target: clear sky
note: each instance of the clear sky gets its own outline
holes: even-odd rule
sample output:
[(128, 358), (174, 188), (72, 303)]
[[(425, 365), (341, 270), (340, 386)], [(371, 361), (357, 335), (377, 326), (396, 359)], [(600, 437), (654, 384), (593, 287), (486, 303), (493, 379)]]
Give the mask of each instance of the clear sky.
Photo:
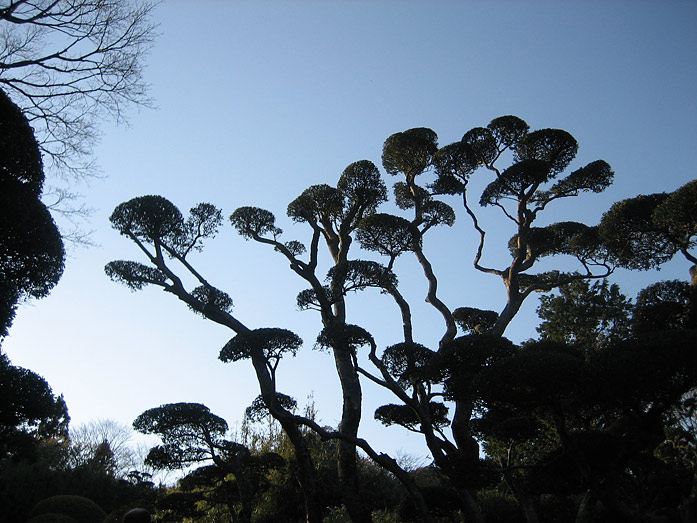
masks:
[[(97, 209), (90, 222), (98, 248), (72, 250), (62, 280), (49, 297), (22, 307), (3, 346), (13, 362), (43, 375), (56, 393), (64, 393), (74, 424), (107, 417), (129, 425), (144, 410), (167, 402), (202, 402), (234, 426), (258, 391), (249, 361), (223, 365), (216, 356), (233, 333), (193, 315), (181, 302), (155, 288), (133, 293), (107, 279), (102, 267), (114, 258), (144, 261), (132, 245), (111, 228), (107, 218), (117, 204), (136, 196), (160, 193), (185, 211), (203, 200), (222, 208), (225, 216), (244, 204), (273, 210), (288, 239), (308, 239), (308, 231), (285, 218), (286, 205), (312, 183), (334, 184), (348, 163), (367, 158), (379, 166), (383, 141), (391, 134), (414, 127), (431, 127), (442, 145), (458, 140), (467, 130), (509, 113), (525, 119), (532, 128), (562, 128), (574, 135), (581, 145), (573, 169), (600, 158), (611, 163), (617, 182), (603, 194), (583, 196), (556, 206), (548, 214), (547, 221), (576, 220), (594, 224), (614, 201), (644, 193), (672, 191), (696, 176), (697, 158), (697, 3), (692, 1), (490, 1), (197, 1), (165, 0), (154, 14), (162, 32), (147, 62), (147, 74), (158, 109), (130, 112), (130, 128), (105, 125), (96, 157), (106, 177), (82, 188), (88, 204)], [(323, 423), (337, 425), (342, 408), (331, 356), (311, 350), (320, 325), (314, 312), (297, 312), (294, 296), (305, 287), (275, 252), (240, 239), (228, 224), (194, 261), (208, 279), (233, 297), (237, 317), (251, 328), (275, 326), (295, 330), (306, 342), (297, 359), (281, 363), (279, 388), (304, 403), (312, 393)], [(454, 229), (437, 232), (425, 245), (441, 281), (443, 300), (452, 307), (466, 305), (501, 310), (504, 298), (501, 281), (470, 269), (476, 246), (467, 216), (452, 202), (459, 214)], [(386, 297), (374, 294), (350, 298), (349, 322), (366, 324), (383, 346), (395, 343), (401, 324)], [(381, 451), (425, 454), (419, 440), (399, 428), (382, 429), (372, 421), (373, 409), (389, 399), (366, 383), (363, 435)], [(659, 273), (617, 272), (615, 279), (629, 297), (657, 279), (687, 278), (687, 263), (676, 260)], [(415, 262), (400, 258), (396, 272), (415, 306), (422, 303), (426, 288)], [(535, 303), (531, 300), (506, 333), (516, 342), (535, 336)], [(418, 315), (417, 341), (433, 346), (441, 327), (438, 317), (426, 307)], [(505, 243), (512, 232), (494, 224), (490, 235)], [(498, 266), (496, 255), (485, 259)]]

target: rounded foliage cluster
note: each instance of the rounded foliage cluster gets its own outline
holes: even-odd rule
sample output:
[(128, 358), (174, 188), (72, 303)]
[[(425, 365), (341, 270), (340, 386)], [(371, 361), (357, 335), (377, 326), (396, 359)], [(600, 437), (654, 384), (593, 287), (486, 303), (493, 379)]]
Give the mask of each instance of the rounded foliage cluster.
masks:
[(426, 380), (433, 378), (433, 364), (436, 353), (421, 344), (404, 342), (390, 346), (384, 350), (382, 357), (382, 362), (389, 373), (393, 376), (397, 378), (400, 383), (405, 384)]
[(195, 308), (191, 307), (194, 312), (200, 313), (208, 307), (213, 307), (225, 312), (231, 312), (233, 305), (233, 300), (228, 294), (213, 287), (201, 285), (195, 288), (191, 291), (191, 295), (201, 304), (201, 310), (196, 310)]
[(134, 429), (145, 434), (156, 434), (162, 436), (165, 440), (182, 432), (186, 432), (191, 427), (205, 427), (209, 433), (223, 434), (228, 430), (227, 421), (211, 413), (207, 406), (201, 404), (181, 402), (181, 403), (166, 404), (146, 411), (137, 417), (133, 424)]
[(240, 235), (247, 239), (252, 238), (270, 233), (277, 235), (283, 232), (275, 226), (275, 216), (270, 211), (255, 207), (245, 206), (236, 209), (230, 217), (230, 221)]
[(219, 357), (220, 361), (229, 362), (249, 358), (256, 352), (267, 359), (279, 359), (284, 353), (290, 353), (294, 356), (302, 344), (302, 339), (297, 335), (289, 330), (277, 328), (261, 328), (238, 334), (230, 340), (221, 350)]
[(515, 147), (515, 155), (517, 161), (529, 160), (536, 160), (546, 162), (553, 173), (558, 173), (564, 170), (576, 156), (578, 149), (578, 143), (572, 135), (564, 130), (556, 129), (541, 129), (527, 134), (524, 138), (519, 141)]
[(332, 267), (328, 272), (327, 280), (332, 282), (332, 287), (337, 287), (343, 289), (343, 293), (350, 291), (362, 290), (369, 287), (374, 287), (383, 289), (396, 286), (397, 282), (396, 274), (379, 263), (373, 261), (357, 260), (351, 260)]
[(108, 263), (105, 267), (105, 274), (113, 281), (124, 284), (132, 290), (140, 290), (148, 284), (153, 284), (163, 286), (167, 280), (167, 276), (158, 269), (137, 262), (124, 260), (116, 260)]
[[(265, 419), (269, 414), (269, 409), (266, 402), (263, 397), (260, 395), (255, 398), (250, 406), (246, 408), (245, 415), (251, 422), (259, 422)], [(288, 411), (293, 412), (297, 409), (297, 401), (293, 398), (284, 394), (276, 392), (275, 397), (278, 406)]]
[(343, 208), (343, 203), (341, 194), (339, 190), (326, 184), (312, 185), (288, 205), (287, 210), (287, 215), (297, 222), (314, 222), (339, 216)]
[(396, 133), (387, 138), (383, 145), (382, 160), (383, 166), (388, 173), (392, 175), (402, 173), (411, 178), (421, 173), (431, 166), (433, 156), (437, 150), (437, 134), (429, 128), (415, 128), (402, 132)]
[[(108, 516), (96, 503), (89, 499), (81, 496), (71, 495), (58, 495), (40, 501), (31, 511), (31, 521), (51, 521), (50, 519), (45, 519), (50, 515), (59, 515), (64, 519), (53, 519), (52, 521), (70, 521), (66, 517), (78, 522), (79, 523), (100, 523)], [(39, 518), (41, 517), (45, 518), (36, 520), (33, 518)]]
[(387, 189), (381, 178), (378, 168), (371, 162), (367, 160), (362, 160), (351, 164), (344, 170), (337, 184), (337, 188), (346, 200), (349, 208), (355, 208), (359, 209), (361, 215), (373, 213), (378, 206), (387, 200)]
[(667, 200), (668, 196), (665, 192), (648, 195), (642, 195), (615, 203), (602, 217), (599, 230), (602, 238), (609, 250), (614, 262), (627, 268), (644, 270), (661, 264), (671, 259), (678, 250), (678, 246), (666, 239), (665, 228), (656, 225), (653, 219), (654, 210)]
[(362, 346), (373, 345), (374, 341), (370, 333), (361, 327), (349, 324), (340, 324), (324, 328), (317, 337), (316, 346), (323, 349), (354, 350)]
[(168, 241), (172, 243), (174, 239), (183, 234), (184, 228), (184, 219), (178, 208), (163, 196), (149, 195), (132, 199), (117, 206), (110, 217), (111, 224), (123, 235), (131, 235), (138, 239), (150, 241)]
[(474, 332), (481, 333), (485, 332), (494, 327), (499, 315), (494, 311), (468, 307), (459, 307), (453, 311), (453, 318), (460, 327), (468, 334)]
[(356, 238), (364, 249), (377, 252), (383, 255), (395, 258), (403, 253), (414, 249), (414, 245), (418, 245), (420, 239), (416, 239), (409, 221), (401, 217), (388, 214), (379, 213), (368, 216), (361, 221), (357, 230)]

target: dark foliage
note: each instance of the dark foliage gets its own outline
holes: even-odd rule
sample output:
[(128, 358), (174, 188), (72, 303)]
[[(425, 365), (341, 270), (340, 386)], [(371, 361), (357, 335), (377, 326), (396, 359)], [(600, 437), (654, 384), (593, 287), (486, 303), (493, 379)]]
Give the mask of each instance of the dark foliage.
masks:
[(69, 517), (80, 523), (94, 523), (103, 521), (107, 515), (104, 510), (91, 500), (82, 496), (68, 495), (60, 495), (48, 498), (42, 501), (35, 506), (31, 513), (32, 520), (40, 515), (51, 514), (58, 514)]
[[(255, 422), (263, 421), (269, 414), (269, 409), (261, 395), (256, 397), (250, 406), (246, 408), (245, 415), (250, 421)], [(291, 397), (281, 393), (277, 393), (276, 398), (279, 404), (285, 409), (292, 412), (297, 409), (297, 401)]]
[(23, 299), (45, 297), (62, 276), (65, 255), (61, 236), (47, 208), (40, 200), (44, 177), (39, 149), (32, 130), (26, 118), (0, 89), (0, 339), (6, 335), (14, 317), (17, 305)]
[(32, 371), (12, 365), (6, 355), (0, 353), (0, 463), (10, 458), (22, 459), (36, 454), (40, 438), (54, 439), (60, 442), (66, 438), (69, 419), (67, 408), (62, 397), (55, 397), (50, 387), (42, 377)]

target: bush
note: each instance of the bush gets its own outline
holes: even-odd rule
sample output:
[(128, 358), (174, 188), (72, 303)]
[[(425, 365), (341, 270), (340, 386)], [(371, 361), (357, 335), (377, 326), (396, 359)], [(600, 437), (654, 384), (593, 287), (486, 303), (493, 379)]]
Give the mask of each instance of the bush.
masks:
[(63, 514), (51, 513), (45, 513), (32, 518), (26, 523), (79, 523), (77, 520), (69, 516)]
[(490, 523), (524, 523), (525, 519), (516, 501), (513, 497), (494, 490), (483, 490), (478, 495), (478, 499), (486, 521)]
[(30, 515), (33, 518), (44, 515), (59, 515), (68, 516), (79, 523), (102, 523), (107, 515), (98, 505), (89, 499), (81, 496), (67, 495), (59, 495), (42, 500), (35, 506)]

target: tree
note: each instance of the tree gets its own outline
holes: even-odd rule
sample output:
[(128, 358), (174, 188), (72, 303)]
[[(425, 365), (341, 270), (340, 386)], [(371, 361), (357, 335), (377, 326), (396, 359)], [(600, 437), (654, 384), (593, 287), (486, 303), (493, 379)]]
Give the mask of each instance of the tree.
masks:
[[(261, 480), (270, 469), (280, 467), (284, 461), (276, 454), (252, 455), (249, 449), (241, 444), (225, 439), (228, 426), (223, 419), (215, 415), (205, 406), (197, 403), (178, 403), (164, 405), (148, 410), (140, 415), (134, 422), (134, 428), (145, 434), (156, 434), (162, 439), (163, 445), (152, 448), (146, 460), (156, 468), (180, 469), (207, 461), (212, 461), (218, 471), (198, 469), (197, 482), (190, 474), (189, 481), (198, 484), (204, 475), (207, 483), (218, 483), (213, 490), (213, 494), (220, 494), (228, 506), (233, 521), (251, 522), (253, 499), (260, 489)], [(235, 478), (233, 485), (224, 478), (228, 474), (233, 474)], [(226, 491), (236, 489), (237, 496), (231, 496)], [(238, 502), (241, 508), (235, 508)]]
[(19, 107), (37, 133), (42, 152), (56, 169), (75, 175), (85, 175), (92, 168), (90, 162), (83, 159), (90, 153), (97, 138), (97, 125), (107, 117), (123, 120), (125, 107), (131, 104), (148, 105), (147, 86), (143, 78), (143, 59), (152, 44), (155, 29), (150, 19), (154, 3), (125, 0), (41, 0), (37, 1), (11, 0), (0, 8), (1, 47), (0, 52), (0, 84)]
[(633, 307), (616, 286), (597, 281), (592, 287), (577, 281), (560, 290), (560, 296), (543, 297), (538, 311), (544, 320), (538, 329), (542, 342), (530, 342), (518, 353), (493, 365), (479, 378), (483, 401), (481, 418), (474, 422), (485, 441), (486, 453), (506, 465), (505, 479), (522, 503), (545, 492), (566, 495), (585, 492), (586, 503), (577, 507), (579, 520), (591, 517), (597, 500), (607, 510), (615, 510), (624, 519), (630, 516), (628, 506), (646, 514), (658, 510), (675, 512), (688, 499), (695, 467), (690, 464), (693, 443), (688, 428), (694, 415), (692, 400), (697, 377), (692, 371), (695, 353), (689, 342), (695, 331), (685, 330), (690, 285), (679, 280), (655, 283), (640, 291)]
[(113, 420), (101, 419), (82, 424), (70, 429), (70, 444), (71, 464), (74, 468), (85, 467), (96, 467), (119, 479), (125, 479), (131, 471), (142, 470), (137, 453), (130, 445), (132, 438), (132, 429)]
[[(357, 438), (362, 411), (362, 392), (358, 373), (354, 362), (356, 349), (367, 344), (363, 335), (346, 322), (346, 305), (344, 297), (347, 292), (375, 285), (374, 279), (389, 276), (378, 268), (378, 274), (365, 274), (365, 267), (349, 261), (349, 250), (352, 240), (351, 235), (357, 228), (362, 219), (374, 213), (378, 205), (386, 201), (386, 188), (375, 165), (367, 160), (351, 163), (343, 172), (336, 186), (312, 185), (288, 205), (287, 213), (295, 222), (307, 224), (312, 230), (308, 263), (298, 259), (305, 250), (303, 244), (297, 241), (283, 243), (278, 239), (282, 231), (274, 226), (275, 218), (272, 213), (263, 209), (248, 207), (238, 208), (230, 217), (231, 223), (244, 238), (270, 245), (287, 258), (293, 271), (311, 286), (298, 301), (301, 307), (315, 306), (319, 310), (323, 328), (317, 342), (332, 351), (343, 393), (342, 415), (338, 431), (353, 439)], [(355, 521), (369, 521), (370, 517), (360, 499), (356, 451), (356, 443), (345, 439), (340, 441), (338, 454), (340, 477), (347, 509)], [(325, 286), (317, 274), (320, 238), (325, 240), (333, 265)]]
[(55, 397), (50, 387), (42, 377), (32, 371), (12, 365), (6, 355), (0, 353), (0, 460), (4, 461), (10, 458), (19, 460), (26, 459), (30, 461), (35, 459), (35, 453), (40, 441), (50, 441), (58, 446), (67, 440), (69, 418), (67, 408), (62, 396)]
[(648, 195), (641, 195), (615, 203), (603, 216), (600, 226), (600, 232), (604, 242), (608, 247), (614, 263), (627, 268), (644, 270), (659, 267), (679, 253), (690, 263), (691, 289), (691, 304), (687, 322), (692, 327), (697, 326), (697, 255), (692, 251), (697, 245), (697, 179), (682, 186), (672, 193), (659, 193)]
[[(576, 521), (594, 521), (596, 511), (601, 509), (615, 520), (629, 521), (647, 518), (662, 512), (676, 517), (683, 499), (688, 497), (692, 478), (682, 479), (682, 465), (669, 464), (656, 458), (656, 452), (666, 441), (672, 412), (683, 404), (683, 396), (697, 385), (695, 353), (692, 342), (694, 332), (677, 330), (616, 340), (601, 350), (585, 353), (582, 347), (550, 342), (530, 343), (515, 353), (494, 363), (477, 377), (475, 385), (481, 396), (480, 417), (474, 425), (485, 442), (486, 454), (503, 466), (505, 479), (526, 511), (528, 522), (537, 521), (533, 500), (543, 494), (559, 496), (582, 496), (584, 500), (576, 505)], [(667, 480), (676, 495), (664, 497)]]
[[(259, 385), (264, 405), (283, 428), (293, 445), (298, 465), (296, 473), (305, 498), (308, 521), (321, 521), (322, 502), (319, 498), (319, 485), (306, 439), (300, 429), (302, 425), (310, 427), (325, 439), (337, 438), (359, 446), (370, 456), (411, 488), (410, 494), (418, 500), (420, 495), (413, 482), (391, 457), (373, 451), (367, 442), (349, 433), (328, 430), (311, 419), (293, 414), (280, 399), (284, 396), (276, 390), (275, 373), (282, 353), (294, 352), (299, 339), (288, 330), (276, 328), (249, 329), (232, 314), (232, 299), (207, 281), (189, 261), (190, 254), (201, 250), (203, 240), (214, 236), (222, 220), (221, 212), (212, 205), (204, 203), (194, 206), (186, 220), (172, 203), (160, 196), (144, 196), (119, 204), (110, 218), (113, 226), (136, 244), (153, 266), (131, 261), (116, 261), (108, 263), (104, 270), (110, 278), (135, 290), (151, 285), (159, 286), (185, 303), (195, 312), (237, 333), (220, 353), (223, 361), (251, 360)], [(271, 212), (255, 208), (240, 208), (233, 215), (233, 223), (247, 235), (280, 234)], [(313, 282), (314, 293), (331, 309), (330, 299), (324, 288), (313, 275), (315, 262), (306, 263), (294, 257), (303, 251), (298, 241), (284, 244), (271, 239), (272, 245), (291, 258), (298, 271), (306, 273)], [(359, 332), (338, 329), (327, 334), (338, 338), (330, 343), (351, 343), (346, 354), (350, 357), (356, 344), (364, 345), (367, 340)], [(322, 200), (330, 210), (335, 208), (337, 193), (321, 186), (317, 191), (327, 197)], [(177, 271), (192, 277), (198, 286), (189, 290)], [(313, 235), (313, 251), (316, 255), (321, 232), (315, 228)], [(355, 384), (350, 375), (352, 371), (349, 367), (347, 383)], [(420, 505), (425, 518), (429, 517), (421, 500)], [(356, 452), (345, 462), (350, 467)], [(352, 405), (348, 412), (353, 417), (356, 406)], [(373, 176), (371, 168), (360, 171)], [(361, 191), (357, 191), (357, 199), (361, 199)], [(354, 403), (356, 395), (348, 395)], [(351, 332), (358, 336), (346, 338)], [(345, 362), (345, 354), (340, 359)]]
[[(470, 427), (475, 401), (470, 381), (508, 349), (494, 338), (500, 337), (527, 297), (536, 291), (547, 291), (575, 280), (604, 277), (612, 272), (595, 228), (575, 222), (560, 222), (544, 227), (534, 227), (538, 217), (553, 202), (585, 192), (600, 192), (611, 184), (613, 173), (607, 162), (598, 160), (559, 178), (575, 157), (578, 145), (570, 134), (562, 130), (546, 129), (530, 132), (528, 124), (513, 115), (494, 119), (486, 128), (476, 127), (467, 132), (460, 141), (438, 148), (436, 134), (429, 129), (411, 129), (388, 137), (383, 147), (383, 165), (389, 174), (403, 176), (394, 188), (397, 206), (414, 214), (412, 220), (386, 215), (374, 215), (363, 222), (359, 239), (363, 247), (389, 257), (388, 268), (404, 252), (413, 252), (422, 267), (428, 285), (427, 300), (443, 318), (443, 335), (431, 355), (414, 345), (409, 307), (395, 290), (384, 289), (393, 296), (403, 316), (404, 342), (393, 347), (403, 351), (408, 367), (388, 368), (390, 348), (386, 349), (380, 361), (371, 351), (371, 361), (380, 371), (382, 379), (376, 381), (390, 389), (405, 405), (392, 408), (392, 423), (415, 427), (423, 434), (436, 463), (458, 488), (463, 509), (474, 522), (483, 520), (474, 498), (474, 491), (486, 484), (488, 473), (478, 456), (478, 446)], [(453, 208), (435, 198), (442, 195), (459, 195), (479, 237), (473, 266), (479, 271), (499, 276), (507, 289), (507, 302), (499, 314), (467, 307), (452, 310), (438, 298), (438, 280), (423, 249), (423, 236), (436, 225), (453, 225)], [(508, 243), (512, 259), (498, 268), (483, 266), (486, 232), (468, 201), (468, 181), (480, 167), (492, 172), (496, 177), (481, 194), (480, 205), (498, 207), (513, 224), (514, 234)], [(545, 257), (562, 254), (577, 258), (583, 271), (579, 273), (552, 271), (530, 274), (536, 262)], [(452, 442), (439, 425), (443, 416), (433, 417), (434, 398), (444, 395), (432, 388), (440, 383), (445, 384), (445, 397), (456, 402), (450, 426), (454, 437)], [(458, 322), (468, 332), (485, 332), (489, 338), (456, 337)], [(410, 397), (401, 392), (394, 379), (405, 381), (402, 368), (408, 371)], [(433, 168), (437, 179), (429, 184), (419, 184), (419, 177)], [(508, 151), (513, 154), (513, 163), (502, 171), (497, 165)], [(396, 412), (417, 414), (406, 425)], [(383, 421), (389, 423), (391, 418), (383, 416)]]
[[(578, 144), (568, 132), (557, 129), (545, 129), (529, 132), (528, 124), (515, 116), (502, 116), (491, 121), (487, 128), (477, 127), (467, 132), (460, 141), (443, 147), (432, 157), (438, 179), (431, 186), (436, 193), (461, 195), (464, 207), (480, 237), (473, 265), (477, 270), (501, 277), (507, 289), (507, 302), (491, 331), (501, 335), (526, 298), (534, 291), (547, 291), (574, 280), (604, 277), (612, 272), (596, 229), (577, 222), (559, 222), (543, 227), (535, 227), (534, 223), (550, 204), (564, 198), (575, 197), (584, 192), (602, 193), (612, 182), (614, 174), (607, 162), (598, 159), (560, 178), (576, 156)], [(508, 266), (497, 269), (482, 265), (486, 233), (468, 201), (467, 186), (471, 177), (481, 168), (491, 171), (496, 177), (484, 190), (479, 200), (480, 206), (496, 206), (512, 222), (515, 232), (509, 243), (511, 261)], [(541, 258), (556, 255), (567, 255), (578, 260), (583, 273), (564, 273), (555, 270), (531, 275), (530, 271)], [(497, 164), (507, 151), (513, 152), (513, 163), (503, 171)]]
[[(271, 329), (261, 332), (248, 328), (232, 314), (232, 298), (212, 285), (189, 262), (189, 255), (201, 250), (205, 239), (215, 236), (222, 219), (221, 211), (206, 202), (191, 209), (189, 218), (184, 219), (180, 211), (170, 201), (158, 196), (143, 196), (118, 205), (110, 217), (113, 226), (137, 245), (154, 267), (131, 261), (116, 261), (108, 263), (105, 270), (109, 277), (135, 290), (150, 285), (160, 286), (188, 305), (195, 312), (237, 333), (230, 342), (243, 350), (220, 353), (225, 360), (251, 359), (265, 405), (283, 427), (294, 445), (298, 462), (298, 479), (304, 494), (308, 521), (321, 521), (321, 503), (318, 497), (318, 484), (311, 457), (295, 416), (279, 402), (274, 378), (270, 369), (277, 369), (277, 361), (279, 353), (274, 348), (278, 346), (279, 340), (292, 338), (285, 329)], [(170, 260), (196, 281), (199, 285), (189, 291), (170, 263)], [(257, 219), (259, 227), (270, 228), (264, 215)]]
[(680, 280), (670, 280), (655, 283), (641, 290), (637, 296), (632, 321), (632, 328), (635, 333), (680, 329), (689, 327), (690, 302), (691, 298), (691, 284)]
[(64, 265), (64, 250), (61, 236), (47, 208), (40, 200), (44, 179), (40, 152), (30, 125), (17, 106), (0, 89), (0, 340), (7, 334), (15, 315), (18, 303), (29, 298), (45, 297), (61, 277)]
[[(369, 443), (357, 437), (362, 407), (361, 376), (390, 391), (398, 403), (379, 408), (375, 415), (385, 424), (395, 424), (422, 434), (435, 462), (456, 488), (459, 504), (469, 520), (483, 522), (475, 492), (494, 481), (500, 472), (479, 458), (479, 448), (471, 424), (478, 400), (473, 382), (485, 368), (510, 355), (513, 345), (501, 336), (525, 299), (536, 291), (548, 291), (572, 281), (605, 277), (613, 271), (596, 227), (568, 221), (538, 228), (536, 220), (553, 202), (585, 192), (601, 192), (611, 183), (613, 174), (608, 164), (599, 160), (562, 175), (576, 155), (577, 143), (567, 131), (548, 129), (530, 132), (527, 124), (514, 116), (495, 118), (487, 128), (472, 128), (459, 142), (439, 148), (434, 130), (415, 128), (388, 137), (383, 148), (383, 166), (389, 174), (403, 177), (394, 187), (396, 206), (411, 214), (410, 218), (378, 212), (388, 195), (375, 164), (364, 159), (345, 168), (336, 185), (311, 185), (287, 206), (287, 215), (306, 229), (309, 239), (284, 241), (273, 212), (255, 207), (241, 206), (230, 215), (231, 223), (244, 238), (272, 247), (310, 287), (297, 296), (299, 308), (318, 312), (321, 328), (316, 344), (332, 352), (343, 394), (342, 417), (337, 431), (318, 426), (312, 419), (288, 412), (279, 401), (274, 378), (282, 353), (295, 353), (299, 345), (290, 344), (291, 334), (281, 329), (248, 329), (231, 314), (231, 298), (210, 284), (191, 264), (188, 257), (221, 222), (220, 213), (207, 203), (198, 205), (187, 220), (169, 201), (157, 196), (140, 197), (117, 206), (111, 218), (114, 227), (137, 244), (151, 265), (128, 261), (111, 262), (105, 269), (110, 277), (136, 290), (154, 284), (173, 294), (210, 320), (226, 325), (237, 334), (220, 354), (223, 361), (252, 360), (266, 407), (289, 434), (300, 457), (304, 451), (297, 426), (308, 427), (324, 439), (337, 439), (346, 507), (353, 520), (362, 521), (371, 518), (359, 505), (360, 493), (356, 481), (356, 446), (403, 483), (424, 521), (431, 519), (417, 484), (391, 457), (374, 451)], [(474, 265), (479, 271), (500, 276), (507, 290), (507, 302), (499, 314), (468, 307), (452, 308), (439, 298), (436, 272), (426, 252), (424, 238), (439, 225), (452, 226), (456, 211), (439, 198), (459, 194), (479, 236)], [(496, 269), (482, 265), (486, 233), (467, 199), (468, 180), (480, 167), (496, 175), (481, 195), (480, 204), (500, 208), (513, 225), (513, 239), (503, 241), (512, 255)], [(399, 256), (412, 252), (422, 269), (427, 286), (426, 301), (442, 318), (442, 335), (428, 346), (417, 343), (412, 320), (412, 308), (399, 289), (395, 272)], [(350, 323), (349, 293), (374, 288), (392, 298), (403, 322), (393, 344), (382, 348), (366, 328)], [(530, 274), (539, 259), (565, 254), (579, 261), (580, 272), (548, 271)], [(386, 264), (354, 256), (358, 246), (386, 257)], [(177, 263), (199, 286), (189, 291), (169, 260)], [(511, 152), (513, 163), (504, 171), (496, 165)], [(435, 169), (435, 181), (420, 183), (430, 169)], [(327, 247), (328, 261), (321, 258), (320, 243)], [(459, 323), (469, 334), (457, 338)]]
[(617, 285), (611, 285), (605, 280), (594, 282), (591, 287), (586, 280), (578, 280), (559, 288), (559, 294), (542, 296), (537, 312), (543, 322), (536, 328), (542, 339), (569, 344), (577, 344), (588, 350), (596, 350), (606, 346), (615, 340), (626, 338), (630, 331), (631, 324), (630, 315), (633, 309), (631, 302), (621, 293)]

